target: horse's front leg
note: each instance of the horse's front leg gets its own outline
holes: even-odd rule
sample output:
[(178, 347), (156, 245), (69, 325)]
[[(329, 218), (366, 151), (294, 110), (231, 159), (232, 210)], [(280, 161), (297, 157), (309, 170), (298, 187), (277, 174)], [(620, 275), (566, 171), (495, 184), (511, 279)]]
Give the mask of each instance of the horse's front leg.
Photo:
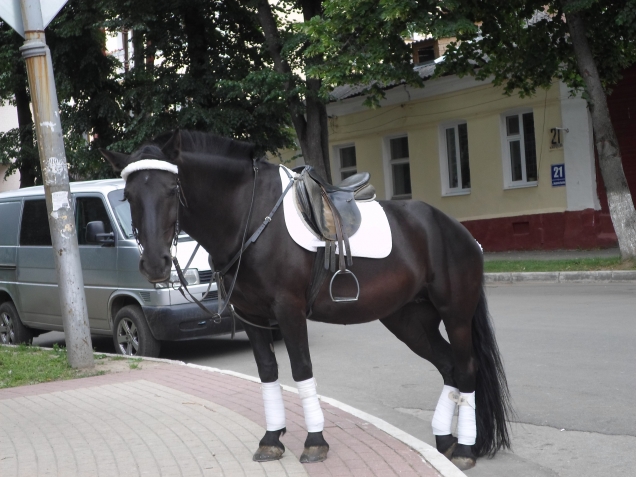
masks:
[(244, 328), (249, 339), (254, 353), (260, 379), (266, 419), (266, 433), (259, 443), (259, 447), (253, 456), (254, 461), (262, 462), (280, 459), (286, 449), (279, 438), (286, 432), (285, 415), (285, 410), (282, 395), (281, 387), (278, 381), (278, 369), (273, 346), (271, 331), (246, 325)]
[(297, 385), (300, 399), (303, 409), (308, 434), (304, 446), (304, 450), (300, 458), (301, 463), (323, 462), (327, 457), (329, 446), (323, 436), (324, 418), (316, 390), (316, 383), (313, 374), (308, 342), (306, 318), (304, 313), (292, 312), (277, 315), (284, 317), (278, 320), (289, 355), (293, 378)]

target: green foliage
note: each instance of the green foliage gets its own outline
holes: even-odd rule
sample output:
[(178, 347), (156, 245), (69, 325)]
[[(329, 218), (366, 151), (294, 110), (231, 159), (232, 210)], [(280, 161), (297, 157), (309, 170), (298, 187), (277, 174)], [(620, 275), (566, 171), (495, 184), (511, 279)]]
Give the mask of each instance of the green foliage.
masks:
[(396, 0), (330, 0), (325, 3), (323, 18), (313, 18), (304, 29), (313, 42), (307, 53), (325, 58), (323, 64), (310, 70), (310, 74), (318, 76), (333, 86), (352, 84), (368, 85), (369, 104), (377, 105), (387, 85), (399, 83), (422, 87), (423, 82), (413, 71), (410, 47), (403, 41), (416, 33), (436, 38), (453, 37), (458, 40), (448, 47), (445, 58), (436, 69), (436, 76), (448, 74), (472, 75), (479, 79), (494, 78), (494, 84), (502, 86), (507, 94), (533, 95), (537, 89), (549, 87), (555, 78), (561, 79), (572, 89), (582, 89), (583, 81), (579, 74), (565, 19), (567, 12), (580, 12), (586, 22), (590, 44), (603, 82), (607, 90), (620, 79), (620, 72), (636, 60), (636, 0), (621, 2), (602, 0), (553, 1), (527, 0), (499, 0), (480, 2), (462, 0), (426, 1)]
[[(264, 39), (254, 9), (239, 1), (210, 2), (206, 0), (70, 0), (46, 30), (47, 43), (51, 50), (70, 175), (75, 179), (93, 179), (113, 176), (112, 170), (100, 156), (98, 148), (106, 148), (128, 152), (160, 133), (176, 128), (207, 131), (256, 143), (260, 152), (273, 151), (293, 145), (294, 139), (286, 103), (288, 93), (283, 85), (289, 79), (273, 72), (270, 60), (263, 46)], [(0, 99), (15, 103), (16, 90), (28, 91), (23, 61), (18, 50), (23, 40), (6, 25), (0, 21)], [(10, 165), (10, 172), (29, 162), (38, 176), (37, 145), (32, 137), (20, 140), (20, 132), (16, 129), (0, 135), (0, 161)], [(106, 31), (124, 31), (130, 32), (130, 68), (126, 68), (114, 57), (105, 53)], [(289, 48), (297, 52), (305, 34), (288, 30)]]
[(556, 260), (486, 260), (484, 263), (484, 270), (486, 273), (509, 272), (545, 272), (568, 271), (590, 271), (613, 270), (631, 270), (636, 269), (636, 262), (632, 260), (622, 261), (617, 257), (615, 258), (588, 258)]

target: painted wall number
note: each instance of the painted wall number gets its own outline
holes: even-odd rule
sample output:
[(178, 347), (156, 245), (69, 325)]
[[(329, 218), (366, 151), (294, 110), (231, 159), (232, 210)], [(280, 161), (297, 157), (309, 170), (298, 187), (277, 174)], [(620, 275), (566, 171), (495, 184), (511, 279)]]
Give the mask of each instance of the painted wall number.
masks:
[(559, 128), (552, 128), (550, 129), (551, 137), (551, 142), (550, 149), (555, 149), (563, 147), (563, 143), (562, 140), (563, 136), (562, 132), (564, 131), (568, 132), (568, 130), (567, 129)]
[(565, 171), (564, 164), (552, 164), (551, 167), (552, 185), (553, 187), (560, 186), (565, 186)]

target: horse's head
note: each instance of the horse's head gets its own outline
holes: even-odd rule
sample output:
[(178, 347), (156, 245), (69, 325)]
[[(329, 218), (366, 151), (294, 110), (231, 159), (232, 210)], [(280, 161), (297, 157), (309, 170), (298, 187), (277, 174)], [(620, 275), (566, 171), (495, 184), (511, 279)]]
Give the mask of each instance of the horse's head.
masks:
[(124, 197), (130, 204), (133, 230), (136, 231), (136, 237), (143, 249), (139, 264), (139, 271), (152, 283), (168, 281), (171, 268), (171, 244), (177, 232), (179, 203), (178, 166), (180, 162), (180, 150), (181, 140), (179, 130), (164, 145), (148, 144), (143, 146), (130, 155), (104, 150), (99, 150), (110, 163), (116, 172), (122, 172), (122, 176), (126, 181)]

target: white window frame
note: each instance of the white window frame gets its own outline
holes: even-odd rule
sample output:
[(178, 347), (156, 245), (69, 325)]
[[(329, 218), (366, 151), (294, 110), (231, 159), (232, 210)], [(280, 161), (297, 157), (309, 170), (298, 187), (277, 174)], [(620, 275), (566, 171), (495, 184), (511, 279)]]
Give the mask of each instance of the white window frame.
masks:
[[(462, 188), (461, 165), (461, 161), (459, 155), (459, 142), (458, 125), (463, 124), (467, 124), (467, 120), (454, 120), (439, 124), (439, 149), (440, 173), (442, 188), (442, 196), (446, 196), (469, 195), (471, 192), (471, 188)], [(455, 138), (457, 154), (458, 180), (458, 187), (452, 188), (449, 181), (448, 154), (446, 136), (446, 129), (454, 128), (456, 132)], [(469, 154), (469, 167), (470, 165), (470, 152)]]
[[(535, 115), (533, 108), (516, 108), (518, 109), (509, 110), (501, 114), (500, 119), (500, 126), (504, 185), (504, 189), (512, 189), (530, 187), (537, 187), (539, 181), (527, 181), (527, 173), (525, 151), (525, 143), (524, 139), (522, 115), (526, 113), (533, 113), (533, 120)], [(512, 181), (512, 172), (509, 142), (520, 140), (520, 148), (522, 172), (522, 180), (516, 181)], [(520, 132), (518, 136), (514, 136), (508, 137), (507, 130), (506, 118), (515, 115), (519, 117)], [(535, 144), (539, 145), (536, 139), (536, 134), (537, 130), (535, 126)], [(539, 164), (537, 156), (537, 176)], [(539, 154), (538, 149), (535, 153)]]
[(334, 166), (333, 169), (336, 173), (333, 178), (334, 183), (338, 183), (342, 181), (342, 172), (348, 172), (354, 169), (357, 173), (357, 148), (356, 151), (356, 167), (350, 167), (342, 168), (341, 163), (340, 151), (347, 148), (351, 147), (355, 147), (355, 143), (343, 143), (345, 144), (340, 144), (333, 147)]
[(413, 185), (411, 180), (411, 194), (394, 195), (393, 186), (393, 170), (392, 166), (401, 164), (408, 163), (410, 168), (411, 145), (409, 141), (409, 158), (401, 158), (396, 160), (392, 160), (391, 157), (390, 140), (406, 137), (408, 142), (408, 133), (399, 133), (383, 137), (383, 150), (384, 164), (385, 180), (386, 200), (403, 200), (412, 198), (412, 193)]

